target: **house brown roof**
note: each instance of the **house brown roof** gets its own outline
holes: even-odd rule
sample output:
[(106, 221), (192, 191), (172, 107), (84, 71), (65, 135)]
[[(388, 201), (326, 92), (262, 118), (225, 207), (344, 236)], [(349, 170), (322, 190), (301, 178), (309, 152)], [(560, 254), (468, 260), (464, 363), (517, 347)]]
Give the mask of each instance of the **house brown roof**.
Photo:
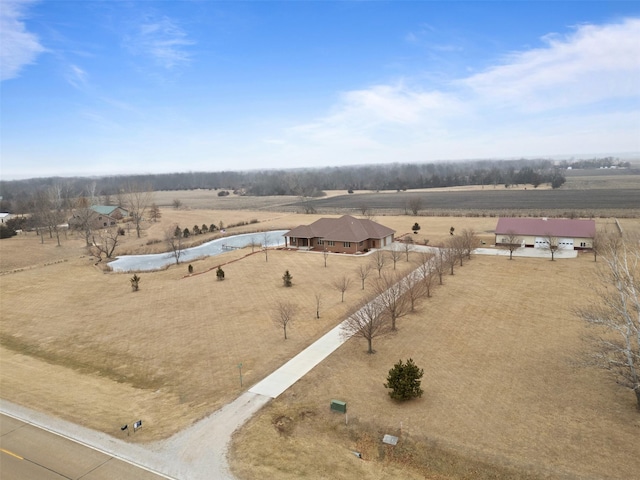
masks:
[(283, 235), (287, 237), (306, 238), (321, 238), (328, 241), (359, 242), (372, 238), (377, 239), (386, 237), (395, 233), (395, 231), (387, 227), (368, 219), (358, 219), (348, 215), (337, 218), (322, 218), (309, 225), (302, 225), (294, 228)]
[(497, 235), (510, 233), (512, 232), (518, 235), (542, 236), (550, 235), (559, 237), (594, 238), (596, 230), (595, 225), (595, 220), (558, 219), (554, 218), (547, 219), (543, 218), (499, 218), (495, 232)]

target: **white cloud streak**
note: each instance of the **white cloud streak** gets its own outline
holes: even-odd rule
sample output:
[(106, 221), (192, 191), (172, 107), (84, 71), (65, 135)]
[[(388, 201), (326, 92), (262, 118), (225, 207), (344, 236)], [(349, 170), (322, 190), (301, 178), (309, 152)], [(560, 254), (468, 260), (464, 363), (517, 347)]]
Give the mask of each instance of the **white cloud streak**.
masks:
[(628, 19), (622, 23), (602, 26), (586, 25), (577, 28), (575, 32), (564, 37), (552, 34), (542, 39), (547, 43), (547, 47), (512, 54), (507, 57), (504, 64), (493, 67), (459, 82), (486, 100), (513, 107), (523, 111), (539, 111), (592, 103), (603, 100), (633, 96), (637, 97), (640, 83), (640, 19)]
[(0, 4), (0, 80), (6, 80), (18, 77), (22, 69), (26, 66), (34, 63), (38, 55), (46, 50), (40, 43), (36, 35), (27, 31), (24, 21), (27, 16), (26, 10), (33, 0), (3, 0)]
[(525, 156), (543, 154), (640, 151), (640, 41), (640, 19), (627, 19), (619, 23), (604, 25), (582, 25), (564, 37), (553, 35), (544, 38), (545, 47), (509, 54), (500, 65), (491, 66), (480, 73), (452, 81), (438, 90), (426, 90), (404, 81), (346, 92), (326, 117), (289, 129), (284, 137), (289, 150), (301, 150), (314, 146), (328, 157), (371, 158), (397, 151), (408, 161), (464, 158)]
[(125, 39), (131, 51), (138, 55), (143, 55), (153, 59), (156, 64), (166, 69), (170, 69), (190, 63), (191, 59), (191, 54), (185, 49), (195, 43), (187, 38), (187, 33), (169, 18), (164, 15), (162, 18), (150, 20), (141, 24), (134, 35)]

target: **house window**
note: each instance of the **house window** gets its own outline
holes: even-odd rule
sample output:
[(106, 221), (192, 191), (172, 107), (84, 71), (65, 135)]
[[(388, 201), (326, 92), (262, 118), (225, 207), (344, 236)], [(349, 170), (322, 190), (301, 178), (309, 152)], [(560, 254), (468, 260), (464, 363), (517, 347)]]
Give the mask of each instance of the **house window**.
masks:
[(586, 247), (586, 242), (581, 242), (580, 245), (582, 247)]
[(350, 242), (343, 242), (344, 249), (345, 248), (349, 248), (350, 246)]
[(334, 246), (335, 244), (335, 242), (333, 241), (329, 241), (327, 242), (328, 246)]
[(318, 239), (317, 241), (317, 245), (323, 245), (324, 243), (325, 242), (321, 239)]

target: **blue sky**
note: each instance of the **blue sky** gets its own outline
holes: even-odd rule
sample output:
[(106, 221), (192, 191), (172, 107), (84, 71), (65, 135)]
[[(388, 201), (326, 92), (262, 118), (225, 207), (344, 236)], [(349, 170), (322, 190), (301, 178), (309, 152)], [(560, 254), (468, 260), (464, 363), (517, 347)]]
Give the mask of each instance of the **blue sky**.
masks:
[(325, 1), (110, 1), (2, 0), (0, 7), (1, 62), (0, 107), (0, 177), (5, 180), (30, 177), (266, 169), (488, 158), (505, 158), (566, 155), (583, 156), (640, 152), (640, 2), (594, 1), (549, 2)]

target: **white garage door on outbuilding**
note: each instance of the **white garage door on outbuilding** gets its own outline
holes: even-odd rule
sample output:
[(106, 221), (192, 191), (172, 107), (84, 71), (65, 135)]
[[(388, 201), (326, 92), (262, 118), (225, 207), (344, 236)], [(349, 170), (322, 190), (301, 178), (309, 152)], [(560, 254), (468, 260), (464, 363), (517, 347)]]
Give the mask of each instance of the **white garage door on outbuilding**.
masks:
[(558, 248), (563, 249), (569, 249), (573, 250), (574, 248), (574, 239), (572, 238), (560, 238), (558, 242)]

